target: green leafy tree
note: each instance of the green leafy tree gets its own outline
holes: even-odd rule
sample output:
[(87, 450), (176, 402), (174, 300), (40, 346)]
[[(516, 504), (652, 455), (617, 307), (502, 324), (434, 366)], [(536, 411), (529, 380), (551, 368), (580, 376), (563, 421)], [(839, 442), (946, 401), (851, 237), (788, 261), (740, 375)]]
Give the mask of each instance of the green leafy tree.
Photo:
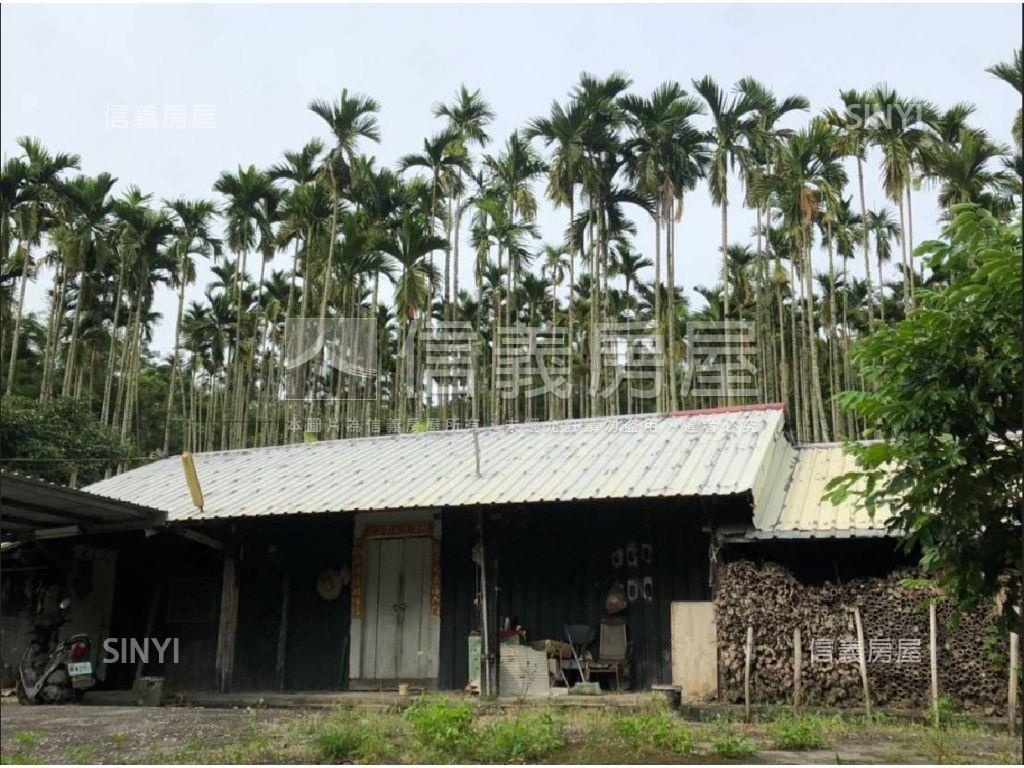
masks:
[(928, 241), (918, 249), (934, 272), (950, 276), (947, 287), (939, 291), (921, 291), (919, 304), (897, 325), (879, 328), (859, 344), (853, 356), (865, 381), (865, 390), (844, 392), (841, 403), (857, 412), (870, 427), (867, 436), (876, 440), (847, 447), (857, 458), (860, 470), (831, 481), (826, 495), (835, 502), (851, 495), (859, 496), (870, 512), (887, 504), (893, 515), (891, 527), (906, 536), (905, 546), (922, 548), (922, 565), (966, 607), (1004, 594), (1004, 617), (1010, 617), (1020, 606), (1022, 562), (1022, 428), (1024, 365), (1021, 347), (1021, 224), (1001, 225), (990, 212), (973, 204), (957, 204), (942, 241)]
[(115, 430), (101, 423), (92, 413), (86, 401), (69, 398), (55, 398), (41, 404), (23, 397), (7, 396), (2, 399), (3, 417), (0, 421), (0, 468), (75, 487), (95, 482), (103, 478), (106, 469), (129, 457), (128, 452), (122, 445)]

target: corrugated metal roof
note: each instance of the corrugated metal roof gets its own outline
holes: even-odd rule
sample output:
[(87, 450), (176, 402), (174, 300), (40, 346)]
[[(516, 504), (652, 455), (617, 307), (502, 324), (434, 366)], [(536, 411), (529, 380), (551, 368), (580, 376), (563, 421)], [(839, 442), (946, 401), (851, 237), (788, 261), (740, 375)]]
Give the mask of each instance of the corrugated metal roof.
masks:
[(3, 471), (0, 475), (0, 538), (7, 540), (24, 540), (65, 537), (83, 534), (112, 532), (160, 527), (165, 524), (165, 513), (159, 510), (74, 489), (34, 477)]
[(179, 457), (167, 458), (94, 484), (87, 491), (165, 510), (172, 521), (328, 512), (371, 511), (560, 501), (749, 494), (755, 506), (778, 506), (793, 463), (793, 450), (783, 435), (783, 413), (779, 405), (749, 408), (502, 426), (478, 429), (481, 475), (476, 475), (474, 432), (469, 430), (386, 436), (197, 454), (193, 457), (206, 502), (202, 513), (191, 504)]
[(747, 534), (747, 538), (830, 538), (884, 536), (888, 534), (887, 523), (892, 516), (887, 508), (877, 509), (873, 517), (854, 498), (837, 505), (822, 499), (826, 484), (832, 479), (857, 469), (855, 458), (846, 453), (841, 444), (802, 445), (796, 448), (796, 465), (789, 480), (781, 506), (773, 505), (761, 505), (755, 511), (753, 523), (755, 529)]

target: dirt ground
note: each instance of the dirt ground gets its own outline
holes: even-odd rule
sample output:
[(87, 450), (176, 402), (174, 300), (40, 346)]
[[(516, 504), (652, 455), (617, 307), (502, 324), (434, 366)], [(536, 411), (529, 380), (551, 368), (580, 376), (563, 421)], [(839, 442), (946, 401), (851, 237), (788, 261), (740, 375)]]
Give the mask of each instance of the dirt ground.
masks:
[(181, 707), (120, 707), (67, 705), (45, 706), (23, 706), (5, 700), (0, 708), (0, 756), (5, 762), (76, 763), (144, 763), (163, 753), (171, 756), (191, 742), (215, 745), (230, 743), (240, 737), (254, 720), (268, 725), (284, 717), (301, 717), (301, 712), (293, 710), (260, 710), (254, 718), (253, 712), (242, 709), (209, 709)]
[[(4, 764), (24, 763), (279, 762), (319, 762), (306, 734), (305, 724), (325, 716), (322, 709), (220, 709), (193, 707), (167, 707), (155, 708), (75, 705), (23, 707), (6, 699), (0, 707), (0, 758)], [(588, 721), (589, 713), (574, 713), (568, 723), (566, 744), (541, 759), (553, 763), (679, 762), (858, 763), (1021, 763), (1020, 739), (987, 731), (938, 731), (918, 726), (879, 726), (846, 732), (826, 748), (795, 753), (773, 749), (763, 725), (735, 725), (758, 748), (755, 756), (730, 762), (704, 750), (692, 755), (645, 753), (642, 759), (625, 743), (617, 740), (597, 750), (586, 737), (573, 735), (596, 725)], [(692, 724), (697, 733), (712, 738), (699, 724)]]

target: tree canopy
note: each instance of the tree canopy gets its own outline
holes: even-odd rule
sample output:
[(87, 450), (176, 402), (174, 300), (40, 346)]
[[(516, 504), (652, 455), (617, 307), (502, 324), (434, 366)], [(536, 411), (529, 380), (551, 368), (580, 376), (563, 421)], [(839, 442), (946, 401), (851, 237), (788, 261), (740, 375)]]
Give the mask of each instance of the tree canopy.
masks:
[(17, 396), (6, 396), (2, 402), (3, 417), (0, 421), (0, 466), (6, 470), (37, 477), (60, 484), (83, 485), (101, 480), (107, 468), (129, 457), (116, 431), (98, 421), (86, 402), (70, 398), (57, 398), (42, 404)]
[(1022, 483), (1024, 408), (1024, 361), (1022, 357), (1022, 299), (1021, 222), (1002, 224), (988, 211), (975, 204), (958, 204), (941, 240), (925, 242), (918, 250), (933, 271), (950, 277), (945, 289), (919, 292), (919, 304), (899, 324), (880, 328), (862, 340), (853, 351), (853, 359), (865, 382), (865, 389), (843, 393), (841, 403), (862, 417), (869, 426), (865, 435), (878, 441), (849, 444), (862, 470), (832, 481), (829, 496), (836, 501), (851, 494), (859, 495), (870, 511), (887, 504), (893, 514), (891, 528), (906, 535), (906, 547), (921, 546), (923, 566), (966, 605), (1005, 593), (1007, 610), (1019, 605), (1022, 564)]

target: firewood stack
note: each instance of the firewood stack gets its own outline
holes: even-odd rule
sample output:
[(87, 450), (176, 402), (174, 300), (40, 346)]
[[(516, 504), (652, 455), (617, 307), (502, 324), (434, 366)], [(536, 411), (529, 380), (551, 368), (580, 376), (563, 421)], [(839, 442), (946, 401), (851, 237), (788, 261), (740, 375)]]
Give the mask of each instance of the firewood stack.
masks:
[[(844, 583), (802, 584), (778, 563), (755, 564), (747, 560), (723, 564), (719, 570), (715, 597), (720, 655), (720, 680), (724, 699), (737, 703), (743, 701), (744, 647), (748, 624), (754, 627), (754, 650), (751, 677), (752, 703), (791, 703), (793, 699), (793, 629), (800, 627), (802, 638), (802, 704), (853, 707), (864, 704), (852, 608), (859, 607), (864, 630), (869, 683), (873, 704), (897, 708), (926, 708), (930, 703), (928, 591), (903, 586), (900, 581), (921, 575), (913, 570), (896, 571), (883, 578), (860, 579)], [(950, 603), (942, 601), (937, 605), (940, 695), (947, 696), (959, 706), (995, 715), (1003, 711), (1006, 700), (1008, 641), (993, 631), (991, 612), (958, 614)]]

